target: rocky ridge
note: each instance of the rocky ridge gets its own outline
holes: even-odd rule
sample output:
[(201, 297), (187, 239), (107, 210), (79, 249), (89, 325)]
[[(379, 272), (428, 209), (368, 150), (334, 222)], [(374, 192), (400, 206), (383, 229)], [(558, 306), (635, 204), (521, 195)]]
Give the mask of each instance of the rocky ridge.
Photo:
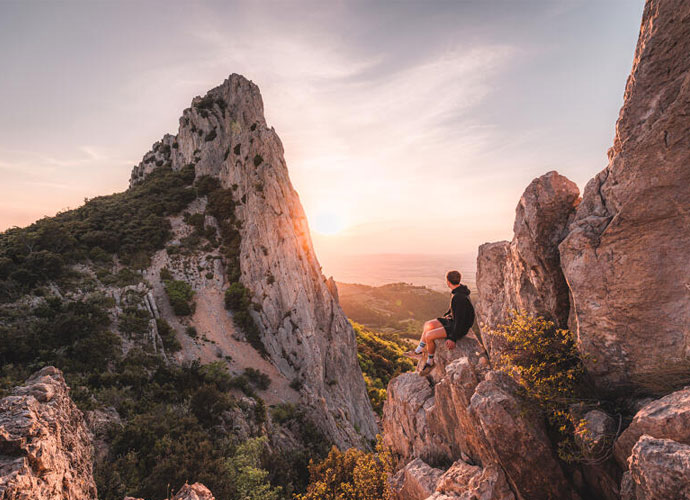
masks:
[(478, 467), (473, 476), (498, 478), (485, 484), (481, 499), (506, 498), (503, 479), (517, 499), (591, 498), (636, 500), (688, 498), (690, 469), (688, 424), (690, 367), (688, 356), (690, 313), (688, 253), (690, 186), (690, 116), (686, 111), (690, 103), (690, 4), (677, 0), (648, 0), (645, 6), (638, 44), (607, 168), (588, 183), (581, 200), (576, 185), (552, 171), (530, 183), (517, 206), (513, 241), (481, 245), (478, 256), (478, 318), (491, 363), (495, 368), (507, 346), (491, 330), (505, 322), (514, 308), (545, 317), (574, 332), (592, 385), (591, 398), (623, 413), (609, 416), (600, 406), (580, 416), (587, 432), (574, 436), (581, 447), (602, 447), (608, 451), (595, 461), (566, 464), (558, 459), (542, 415), (526, 410), (529, 406), (511, 378), (479, 363), (478, 343), (468, 335), (452, 352), (440, 346), (437, 367), (428, 379), (406, 373), (390, 382), (383, 424), (386, 440), (402, 464), (392, 483), (401, 498), (442, 498), (451, 483), (456, 493), (447, 498), (466, 498), (476, 485), (464, 474), (450, 474), (451, 470)]
[(223, 188), (230, 189), (241, 240), (239, 252), (240, 281), (251, 293), (254, 308), (249, 312), (260, 331), (261, 341), (271, 362), (285, 379), (298, 388), (301, 401), (313, 410), (315, 420), (334, 442), (341, 446), (360, 446), (375, 436), (377, 427), (356, 357), (355, 334), (337, 302), (337, 293), (322, 274), (312, 246), (306, 217), (289, 179), (281, 142), (273, 128), (267, 126), (263, 113), (263, 104), (258, 86), (239, 75), (233, 74), (221, 85), (194, 99), (190, 108), (183, 111), (177, 136), (165, 135), (133, 170), (130, 183), (136, 185), (159, 167), (181, 169), (193, 163), (197, 179), (207, 176), (217, 179)]
[(15, 388), (10, 395), (0, 401), (0, 500), (56, 500), (60, 499), (81, 500), (94, 500), (97, 494), (92, 472), (92, 448), (91, 439), (82, 414), (69, 397), (69, 390), (60, 371), (50, 365), (35, 373), (21, 386)]

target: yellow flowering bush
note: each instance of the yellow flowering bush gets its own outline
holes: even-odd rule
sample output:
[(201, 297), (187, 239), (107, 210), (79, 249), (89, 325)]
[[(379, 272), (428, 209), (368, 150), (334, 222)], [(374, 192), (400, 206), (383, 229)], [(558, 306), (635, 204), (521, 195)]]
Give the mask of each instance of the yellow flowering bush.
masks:
[(375, 452), (367, 453), (354, 447), (342, 452), (334, 446), (326, 458), (321, 462), (317, 464), (310, 462), (310, 482), (306, 493), (294, 496), (295, 500), (392, 500), (393, 496), (387, 479), (392, 470), (392, 458), (389, 451), (385, 449), (379, 437)]
[(500, 326), (491, 332), (504, 338), (509, 346), (500, 359), (499, 368), (513, 377), (520, 385), (528, 399), (535, 401), (545, 412), (551, 427), (558, 436), (558, 451), (561, 458), (567, 462), (586, 460), (584, 450), (576, 442), (574, 437), (577, 431), (582, 429), (583, 422), (572, 413), (570, 406), (583, 401), (578, 395), (583, 381), (584, 367), (575, 343), (574, 334), (568, 330), (559, 328), (551, 321), (519, 311), (512, 311), (510, 322)]

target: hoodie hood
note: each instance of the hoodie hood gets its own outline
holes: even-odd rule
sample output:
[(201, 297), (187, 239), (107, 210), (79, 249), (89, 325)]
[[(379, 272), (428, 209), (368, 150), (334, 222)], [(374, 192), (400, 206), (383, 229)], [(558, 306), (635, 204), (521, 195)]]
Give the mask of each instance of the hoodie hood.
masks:
[(460, 285), (452, 290), (453, 295), (454, 294), (461, 294), (469, 296), (471, 292), (469, 288), (465, 285), (464, 284), (460, 284)]

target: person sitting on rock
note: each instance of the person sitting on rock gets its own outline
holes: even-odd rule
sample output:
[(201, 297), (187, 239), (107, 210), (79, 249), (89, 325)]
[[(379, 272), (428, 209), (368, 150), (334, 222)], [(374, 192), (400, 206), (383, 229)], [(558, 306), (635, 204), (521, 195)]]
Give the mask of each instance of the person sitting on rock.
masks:
[(422, 376), (428, 375), (434, 365), (435, 340), (446, 338), (446, 348), (451, 349), (455, 348), (456, 342), (466, 335), (474, 322), (475, 314), (473, 306), (469, 299), (470, 291), (468, 287), (461, 283), (461, 273), (454, 270), (446, 273), (446, 284), (451, 290), (451, 298), (449, 310), (441, 317), (425, 322), (420, 341), (415, 350), (406, 352), (405, 356), (421, 361), (424, 351), (428, 351), (425, 363), (420, 372)]

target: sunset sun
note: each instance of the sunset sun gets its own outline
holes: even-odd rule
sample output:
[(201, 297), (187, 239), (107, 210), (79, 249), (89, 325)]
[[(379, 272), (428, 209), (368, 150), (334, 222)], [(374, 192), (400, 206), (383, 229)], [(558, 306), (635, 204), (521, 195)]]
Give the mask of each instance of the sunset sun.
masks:
[(331, 210), (321, 210), (317, 212), (313, 222), (313, 230), (325, 235), (332, 235), (341, 232), (346, 226), (346, 224), (344, 216)]

